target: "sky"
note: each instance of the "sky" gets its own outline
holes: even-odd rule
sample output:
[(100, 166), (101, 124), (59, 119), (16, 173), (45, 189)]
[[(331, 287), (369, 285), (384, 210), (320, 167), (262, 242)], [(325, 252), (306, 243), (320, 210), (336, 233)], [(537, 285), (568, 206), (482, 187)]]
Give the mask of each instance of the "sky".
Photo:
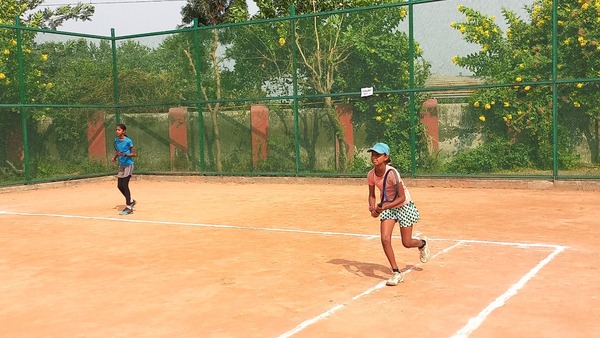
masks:
[[(458, 5), (476, 8), (484, 14), (496, 16), (496, 21), (502, 29), (506, 28), (501, 12), (502, 8), (510, 9), (523, 18), (527, 17), (524, 6), (533, 2), (533, 0), (446, 0), (415, 6), (415, 39), (424, 51), (424, 58), (432, 64), (432, 73), (440, 75), (471, 75), (464, 69), (459, 68), (452, 64), (451, 60), (454, 55), (465, 55), (479, 50), (480, 46), (469, 44), (463, 41), (460, 33), (449, 26), (451, 22), (464, 21), (464, 16), (456, 10)], [(68, 21), (58, 28), (63, 31), (106, 36), (111, 36), (111, 28), (114, 28), (117, 36), (131, 35), (176, 29), (181, 22), (181, 8), (186, 4), (186, 0), (79, 0), (84, 3), (92, 3), (95, 7), (95, 12), (91, 21)], [(78, 0), (45, 0), (44, 5), (55, 9), (57, 4), (74, 4)], [(258, 9), (253, 0), (246, 0), (251, 14), (255, 14)]]
[[(109, 36), (111, 35), (111, 28), (114, 28), (116, 36), (130, 35), (176, 29), (181, 22), (181, 8), (186, 4), (187, 0), (79, 0), (80, 2), (94, 5), (95, 11), (91, 21), (77, 21), (71, 20), (64, 23), (58, 30), (63, 31), (87, 34)], [(40, 9), (46, 7), (53, 9), (62, 4), (76, 4), (78, 0), (45, 0)], [(253, 0), (247, 0), (249, 10), (251, 14), (255, 13), (258, 9)]]

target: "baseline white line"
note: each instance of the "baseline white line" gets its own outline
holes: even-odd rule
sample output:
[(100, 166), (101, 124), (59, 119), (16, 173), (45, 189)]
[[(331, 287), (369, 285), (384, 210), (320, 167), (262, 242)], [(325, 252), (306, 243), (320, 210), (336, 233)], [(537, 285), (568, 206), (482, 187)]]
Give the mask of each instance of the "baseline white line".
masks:
[(97, 220), (123, 222), (150, 224), (175, 225), (218, 228), (233, 229), (256, 230), (283, 232), (300, 233), (326, 235), (336, 235), (371, 238), (374, 237), (380, 238), (372, 234), (360, 234), (339, 232), (319, 231), (314, 231), (298, 229), (272, 228), (244, 226), (231, 225), (182, 222), (165, 221), (143, 220), (103, 217), (85, 216), (57, 214), (37, 213), (13, 212), (6, 212), (0, 212), (2, 214), (20, 216), (41, 216), (48, 217), (69, 218), (80, 219)]
[[(277, 337), (279, 338), (287, 338), (300, 332), (306, 328), (320, 321), (329, 317), (336, 312), (344, 308), (348, 304), (346, 303), (344, 304), (338, 304), (334, 306), (328, 310), (312, 318), (304, 321), (294, 328)], [(386, 281), (382, 281), (373, 287), (368, 289), (362, 293), (351, 298), (352, 302), (372, 293), (377, 290), (382, 288), (386, 286)], [(459, 242), (437, 253), (431, 257), (432, 259), (451, 250), (456, 247), (462, 244)], [(405, 271), (403, 271), (403, 275), (408, 274), (421, 264), (418, 264)]]
[(543, 260), (535, 267), (531, 270), (503, 294), (497, 298), (491, 303), (475, 317), (471, 318), (467, 324), (453, 335), (452, 337), (467, 337), (482, 324), (489, 314), (498, 308), (504, 305), (506, 301), (512, 297), (531, 279), (546, 265), (557, 255), (567, 248), (565, 247), (557, 247), (548, 257)]
[[(145, 220), (139, 220), (128, 218), (118, 218), (74, 215), (39, 213), (0, 211), (0, 215), (29, 216), (67, 218), (82, 219), (110, 221), (149, 224), (175, 225), (188, 226), (233, 229), (256, 230), (280, 232), (299, 233), (323, 235), (335, 235), (357, 237), (368, 239), (376, 239), (380, 238), (380, 234), (361, 234), (340, 232), (320, 231), (316, 231), (297, 229), (273, 228), (242, 226), (233, 225), (213, 224), (196, 223), (186, 222), (163, 221)], [(462, 240), (430, 237), (431, 240), (440, 241), (471, 243), (524, 247), (539, 247), (558, 248), (562, 246), (549, 244), (531, 243), (521, 243), (475, 240)], [(393, 238), (400, 238), (400, 236), (393, 236)]]

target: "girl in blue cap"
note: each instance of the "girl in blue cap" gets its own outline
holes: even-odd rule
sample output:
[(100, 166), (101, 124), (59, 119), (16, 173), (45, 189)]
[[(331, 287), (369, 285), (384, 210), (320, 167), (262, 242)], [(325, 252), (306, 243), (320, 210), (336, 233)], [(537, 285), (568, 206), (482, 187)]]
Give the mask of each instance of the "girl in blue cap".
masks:
[[(417, 247), (420, 252), (420, 260), (424, 263), (430, 259), (430, 250), (426, 236), (419, 239), (412, 238), (412, 227), (420, 218), (419, 212), (412, 200), (411, 196), (396, 168), (390, 165), (390, 147), (384, 143), (377, 143), (367, 151), (371, 153), (371, 158), (374, 168), (368, 172), (367, 179), (369, 187), (369, 195), (368, 200), (371, 217), (380, 217), (380, 225), (381, 241), (384, 252), (391, 266), (393, 274), (385, 285), (394, 286), (403, 281), (403, 277), (397, 265), (391, 241), (393, 231), (396, 221), (399, 225), (403, 246), (407, 248)], [(379, 189), (382, 197), (380, 203), (376, 204), (375, 186)], [(384, 179), (387, 175), (386, 185), (384, 189)], [(384, 190), (389, 192), (384, 194)]]

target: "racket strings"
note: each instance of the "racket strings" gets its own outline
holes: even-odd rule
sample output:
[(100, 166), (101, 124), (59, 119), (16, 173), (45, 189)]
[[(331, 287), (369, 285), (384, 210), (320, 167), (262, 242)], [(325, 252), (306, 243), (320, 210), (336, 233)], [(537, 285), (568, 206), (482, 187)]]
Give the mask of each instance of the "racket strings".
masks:
[(400, 181), (398, 175), (394, 169), (388, 169), (384, 176), (380, 202), (379, 204), (380, 206), (385, 202), (390, 202), (396, 199), (398, 195), (399, 191), (399, 185)]

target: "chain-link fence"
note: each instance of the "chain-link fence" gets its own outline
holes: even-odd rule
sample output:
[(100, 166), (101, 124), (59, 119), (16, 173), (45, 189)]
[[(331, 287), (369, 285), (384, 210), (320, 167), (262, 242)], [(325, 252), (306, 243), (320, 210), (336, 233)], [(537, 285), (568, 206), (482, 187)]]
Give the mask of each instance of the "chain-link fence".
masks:
[(313, 176), (363, 177), (371, 165), (366, 149), (380, 140), (391, 145), (393, 162), (406, 176), (574, 178), (600, 178), (599, 132), (600, 28), (600, 0), (470, 1), (412, 1), (328, 12), (297, 15), (291, 7), (289, 17), (126, 36), (100, 36), (36, 29), (16, 24), (0, 26), (0, 184), (18, 184), (114, 174), (112, 159), (115, 124), (124, 122), (137, 150), (136, 173), (163, 174)]

